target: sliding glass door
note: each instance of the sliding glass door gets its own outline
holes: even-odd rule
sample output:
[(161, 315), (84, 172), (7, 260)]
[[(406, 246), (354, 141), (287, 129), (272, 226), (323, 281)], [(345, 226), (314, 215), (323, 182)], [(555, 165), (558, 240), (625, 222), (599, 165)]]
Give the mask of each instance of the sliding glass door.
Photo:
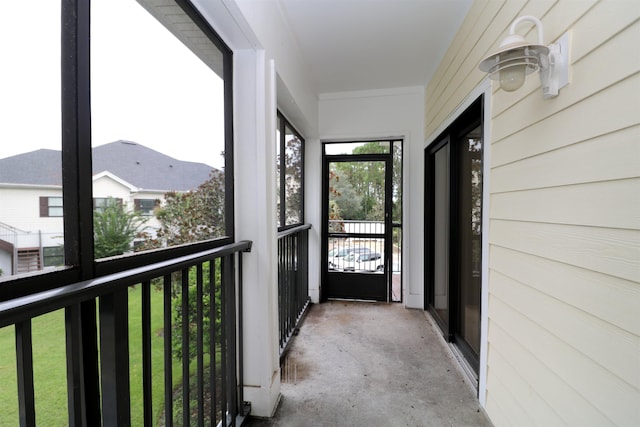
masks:
[(483, 148), (481, 114), (481, 98), (466, 111), (435, 141), (425, 150), (426, 180), (425, 256), (426, 298), (425, 305), (432, 314), (446, 339), (457, 347), (473, 370), (478, 373), (480, 347), (481, 291), (481, 241)]

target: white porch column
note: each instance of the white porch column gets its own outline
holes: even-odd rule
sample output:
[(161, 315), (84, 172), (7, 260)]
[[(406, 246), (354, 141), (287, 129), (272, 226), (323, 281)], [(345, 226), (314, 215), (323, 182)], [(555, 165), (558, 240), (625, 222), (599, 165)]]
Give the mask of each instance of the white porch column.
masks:
[(235, 146), (234, 150), (235, 216), (236, 240), (253, 240), (253, 251), (243, 256), (244, 308), (244, 398), (252, 403), (252, 415), (267, 417), (273, 415), (278, 401), (280, 392), (278, 326), (277, 266), (277, 239), (275, 189), (276, 83), (273, 61), (266, 63), (264, 50), (235, 50), (234, 55), (234, 120)]

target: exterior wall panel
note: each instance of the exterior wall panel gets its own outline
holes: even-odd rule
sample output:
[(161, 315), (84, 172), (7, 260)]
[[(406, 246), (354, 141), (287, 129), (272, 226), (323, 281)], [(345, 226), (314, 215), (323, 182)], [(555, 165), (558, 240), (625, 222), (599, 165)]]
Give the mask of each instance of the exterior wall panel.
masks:
[[(640, 26), (640, 3), (630, 0), (578, 1), (530, 1), (514, 2), (476, 1), (426, 91), (425, 135), (433, 135), (471, 91), (486, 78), (477, 68), (480, 59), (497, 46), (516, 16), (531, 14), (543, 20), (546, 44), (571, 31), (571, 83), (553, 100), (543, 100), (538, 75), (530, 76), (520, 91), (505, 93), (494, 84), (491, 102), (490, 225), (488, 331), (487, 374), (485, 396), (487, 413), (495, 425), (640, 425), (640, 374), (640, 196), (640, 119), (638, 97), (640, 90), (640, 57), (636, 51)], [(527, 40), (535, 41), (535, 30), (527, 31)]]
[(0, 188), (0, 200), (2, 200), (0, 207), (0, 222), (19, 229), (27, 231), (61, 232), (63, 224), (63, 217), (40, 217), (39, 197), (61, 197), (62, 193), (60, 189), (50, 188), (23, 188), (17, 191), (15, 187), (10, 188)]

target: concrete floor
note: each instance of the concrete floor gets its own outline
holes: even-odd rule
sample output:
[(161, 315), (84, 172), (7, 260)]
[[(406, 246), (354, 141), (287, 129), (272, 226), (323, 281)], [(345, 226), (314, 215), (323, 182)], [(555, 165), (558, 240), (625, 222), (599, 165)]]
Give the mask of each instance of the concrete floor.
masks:
[(399, 304), (334, 301), (312, 306), (301, 328), (299, 335), (295, 337), (282, 373), (281, 401), (274, 417), (268, 420), (250, 418), (246, 425), (259, 427), (274, 426), (290, 427), (318, 426), (492, 426), (480, 407), (474, 392), (455, 363), (448, 349), (422, 311), (405, 309)]

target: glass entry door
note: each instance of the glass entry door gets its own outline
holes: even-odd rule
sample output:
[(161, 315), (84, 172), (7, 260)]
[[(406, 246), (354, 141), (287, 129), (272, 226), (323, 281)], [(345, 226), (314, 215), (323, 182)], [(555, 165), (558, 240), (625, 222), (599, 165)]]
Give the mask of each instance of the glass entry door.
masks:
[[(379, 143), (370, 143), (362, 150), (354, 150), (357, 154), (327, 154), (326, 148), (324, 158), (324, 186), (323, 209), (325, 226), (323, 231), (323, 298), (338, 298), (383, 301), (390, 301), (400, 297), (399, 289), (394, 294), (393, 283), (397, 282), (399, 288), (400, 242), (394, 245), (394, 236), (400, 234), (399, 224), (393, 222), (394, 188), (392, 143), (386, 140), (386, 146)], [(398, 273), (394, 282), (394, 272)]]

